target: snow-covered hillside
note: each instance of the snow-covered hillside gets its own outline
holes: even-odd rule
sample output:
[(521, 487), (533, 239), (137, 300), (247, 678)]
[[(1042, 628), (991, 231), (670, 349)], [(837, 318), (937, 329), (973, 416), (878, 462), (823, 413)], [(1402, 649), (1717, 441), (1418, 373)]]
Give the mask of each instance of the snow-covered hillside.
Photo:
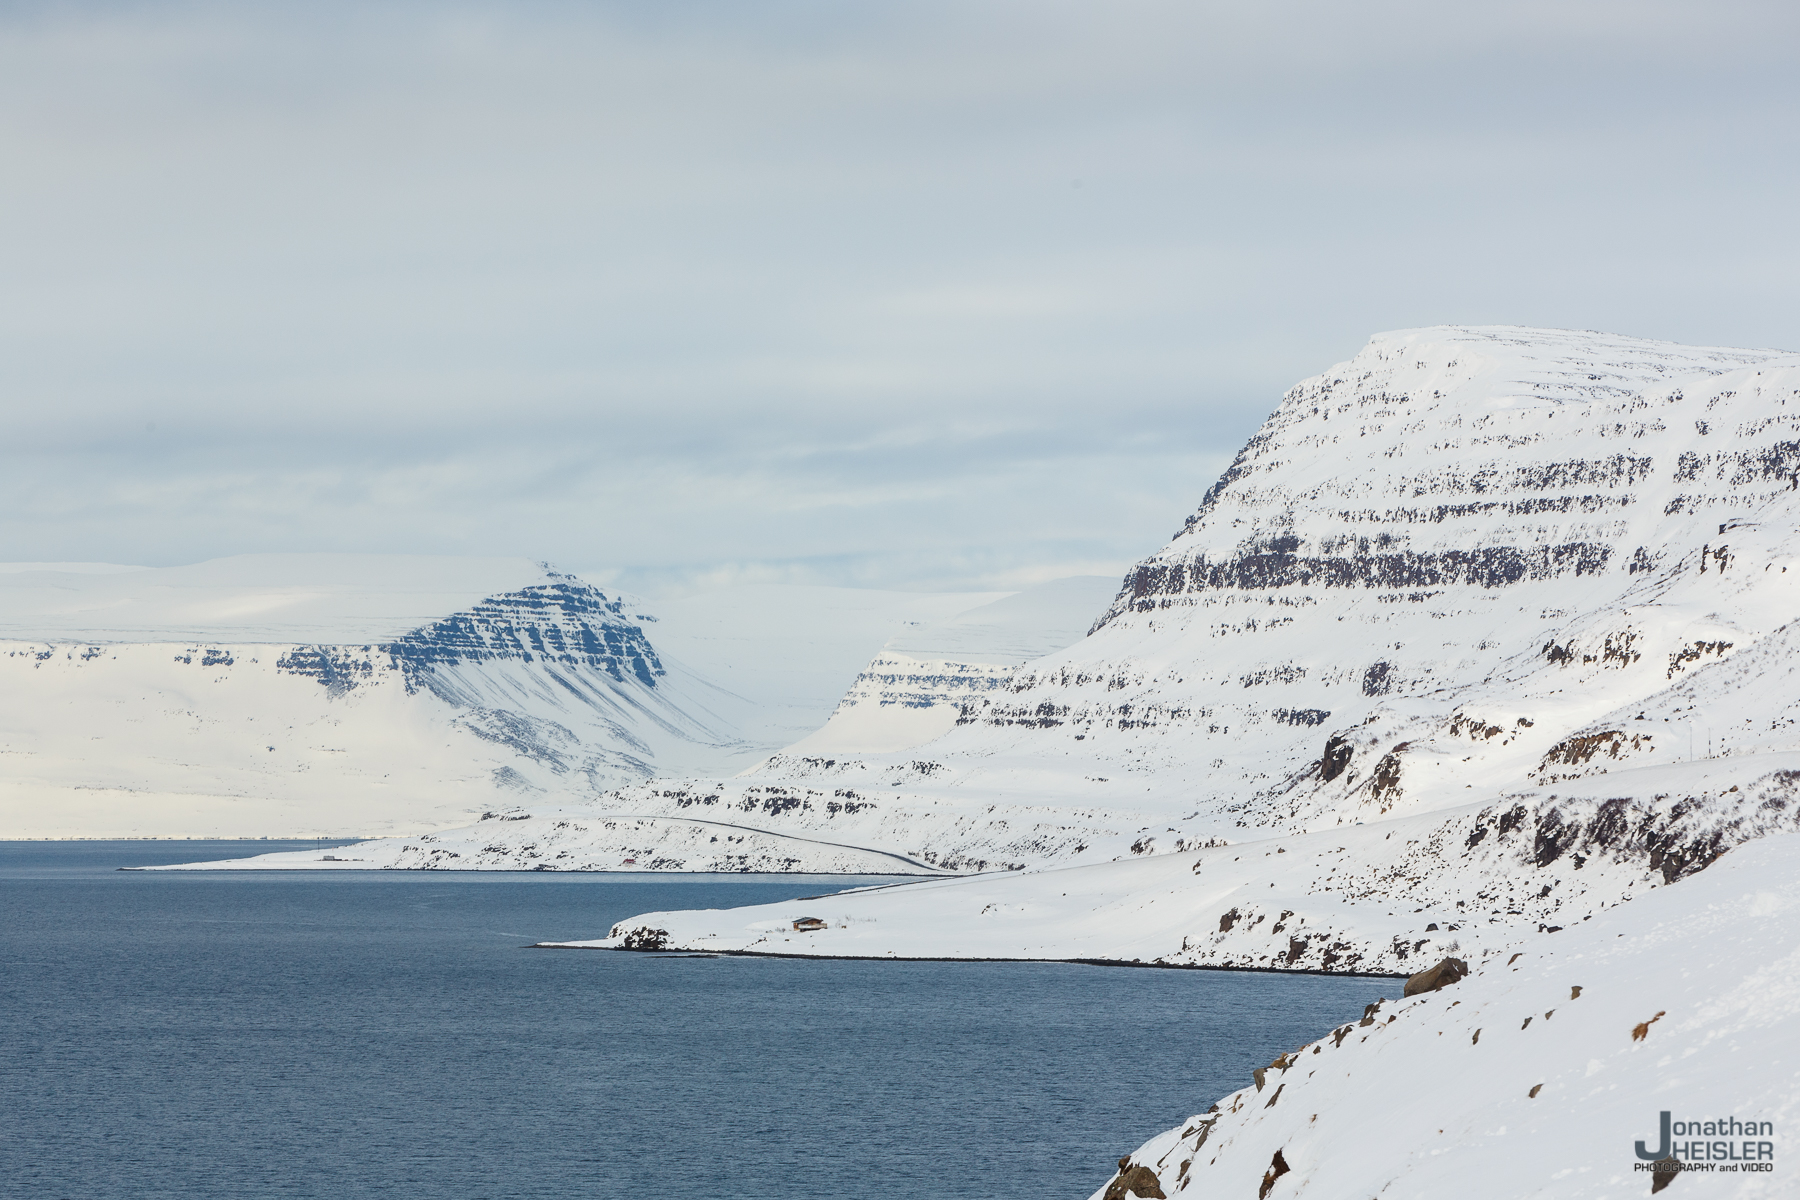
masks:
[[(75, 564), (15, 564), (0, 573), (0, 710), (0, 831), (7, 836), (291, 836), (414, 833), (462, 825), (525, 801), (588, 801), (610, 787), (656, 775), (738, 771), (818, 722), (859, 664), (892, 633), (993, 599), (992, 595), (818, 595), (796, 588), (786, 621), (762, 615), (763, 657), (797, 664), (743, 695), (651, 643), (666, 627), (640, 605), (525, 560), (298, 555), (252, 556), (157, 570)], [(671, 640), (704, 661), (709, 641), (744, 624), (690, 600)]]
[(1115, 579), (1084, 576), (1054, 580), (926, 627), (910, 629), (894, 637), (852, 683), (825, 726), (787, 748), (795, 756), (898, 752), (933, 741), (953, 729), (967, 705), (1007, 686), (1017, 666), (1080, 641), (1097, 613), (1117, 589)]
[(1800, 837), (1773, 837), (1733, 850), (1703, 873), (1558, 934), (1533, 935), (1516, 951), (1442, 990), (1402, 999), (1398, 991), (1363, 1017), (1281, 1057), (1239, 1090), (1128, 1154), (1128, 1163), (1150, 1169), (1165, 1196), (1312, 1197), (1554, 1196), (1560, 1199), (1650, 1195), (1654, 1176), (1646, 1157), (1668, 1152), (1696, 1169), (1665, 1184), (1679, 1196), (1792, 1196), (1799, 1167), (1792, 1161), (1791, 1134), (1800, 1109)]

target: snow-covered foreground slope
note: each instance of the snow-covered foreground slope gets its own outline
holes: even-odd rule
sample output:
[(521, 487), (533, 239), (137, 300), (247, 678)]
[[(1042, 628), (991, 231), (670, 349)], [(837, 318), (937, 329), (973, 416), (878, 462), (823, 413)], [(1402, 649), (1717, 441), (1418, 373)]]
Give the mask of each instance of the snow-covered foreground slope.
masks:
[[(15, 564), (0, 573), (0, 630), (19, 639), (0, 643), (0, 832), (7, 836), (303, 836), (420, 832), (465, 824), (525, 800), (575, 802), (656, 774), (731, 772), (759, 760), (800, 726), (815, 727), (859, 664), (892, 633), (994, 599), (990, 596), (816, 596), (804, 588), (786, 622), (764, 619), (764, 657), (798, 661), (768, 687), (740, 695), (651, 644), (656, 618), (575, 578), (523, 560), (299, 555), (253, 556), (157, 570), (73, 564)], [(734, 624), (690, 600), (673, 641), (706, 660), (707, 636)]]
[[(1574, 926), (1619, 903), (1697, 871), (1725, 846), (1796, 827), (1800, 752), (1641, 769), (1543, 794), (1520, 794), (1501, 806), (1488, 804), (1114, 862), (953, 879), (835, 897), (821, 904), (642, 914), (617, 923), (608, 937), (580, 945), (606, 948), (653, 939), (673, 949), (874, 957), (1094, 959), (1162, 965), (1404, 973), (1449, 954), (1474, 962), (1509, 950), (1541, 930)], [(790, 926), (801, 915), (825, 919), (825, 928), (799, 935)], [(1654, 798), (1640, 807), (1618, 802), (1615, 792), (1643, 792)]]
[[(1441, 1197), (1633, 1197), (1651, 1194), (1652, 1176), (1636, 1148), (1692, 1160), (1697, 1169), (1668, 1183), (1675, 1196), (1792, 1196), (1800, 1186), (1793, 1136), (1800, 1105), (1800, 837), (1781, 836), (1736, 848), (1703, 873), (1559, 933), (1533, 936), (1516, 952), (1435, 993), (1384, 1002), (1374, 1012), (1278, 1059), (1261, 1078), (1131, 1152), (1130, 1162), (1155, 1172), (1164, 1194), (1273, 1200)], [(1673, 1132), (1667, 1148), (1661, 1142), (1665, 1111)]]

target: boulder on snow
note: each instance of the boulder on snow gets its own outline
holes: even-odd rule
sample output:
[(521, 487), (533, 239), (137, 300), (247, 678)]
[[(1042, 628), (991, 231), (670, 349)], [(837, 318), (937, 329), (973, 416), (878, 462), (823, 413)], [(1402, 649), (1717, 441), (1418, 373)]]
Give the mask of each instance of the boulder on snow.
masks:
[(1451, 957), (1446, 957), (1433, 967), (1409, 977), (1404, 987), (1403, 996), (1407, 997), (1437, 990), (1456, 982), (1469, 973), (1469, 966), (1465, 961)]
[(1132, 1166), (1129, 1157), (1119, 1159), (1119, 1174), (1111, 1183), (1105, 1192), (1103, 1200), (1124, 1200), (1131, 1195), (1152, 1200), (1166, 1200), (1158, 1178), (1148, 1167), (1142, 1165)]

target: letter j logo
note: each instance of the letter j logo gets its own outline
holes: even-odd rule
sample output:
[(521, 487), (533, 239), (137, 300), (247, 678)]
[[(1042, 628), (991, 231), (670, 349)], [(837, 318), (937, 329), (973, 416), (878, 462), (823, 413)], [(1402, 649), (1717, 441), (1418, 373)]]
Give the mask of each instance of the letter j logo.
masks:
[(1636, 1155), (1640, 1160), (1655, 1161), (1669, 1157), (1671, 1148), (1671, 1113), (1663, 1110), (1660, 1114), (1660, 1147), (1653, 1153), (1647, 1150), (1644, 1142), (1640, 1140), (1635, 1143)]

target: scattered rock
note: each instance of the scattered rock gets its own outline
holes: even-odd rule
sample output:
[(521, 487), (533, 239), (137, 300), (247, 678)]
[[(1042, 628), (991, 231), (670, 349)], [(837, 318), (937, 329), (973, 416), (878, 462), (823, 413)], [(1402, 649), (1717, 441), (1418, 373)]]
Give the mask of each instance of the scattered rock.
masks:
[(1464, 960), (1446, 957), (1433, 967), (1409, 977), (1405, 985), (1403, 995), (1408, 997), (1433, 991), (1458, 981), (1469, 973), (1470, 968)]
[(1545, 1084), (1539, 1083), (1531, 1088), (1528, 1093), (1528, 1097), (1535, 1099)]
[(1104, 1195), (1104, 1200), (1125, 1200), (1129, 1195), (1156, 1200), (1167, 1200), (1158, 1178), (1148, 1167), (1142, 1165), (1132, 1166), (1129, 1157), (1119, 1159), (1119, 1174), (1108, 1187)]
[(1271, 1166), (1263, 1178), (1259, 1192), (1259, 1200), (1266, 1200), (1277, 1179), (1287, 1173), (1290, 1169), (1283, 1156), (1282, 1151), (1278, 1149), (1273, 1156)]
[(1655, 1161), (1651, 1164), (1652, 1176), (1651, 1195), (1656, 1194), (1671, 1184), (1678, 1173), (1685, 1169), (1685, 1164), (1680, 1160), (1671, 1157)]
[(620, 949), (639, 951), (656, 951), (666, 948), (670, 936), (666, 929), (654, 929), (647, 926), (640, 926), (625, 934)]

